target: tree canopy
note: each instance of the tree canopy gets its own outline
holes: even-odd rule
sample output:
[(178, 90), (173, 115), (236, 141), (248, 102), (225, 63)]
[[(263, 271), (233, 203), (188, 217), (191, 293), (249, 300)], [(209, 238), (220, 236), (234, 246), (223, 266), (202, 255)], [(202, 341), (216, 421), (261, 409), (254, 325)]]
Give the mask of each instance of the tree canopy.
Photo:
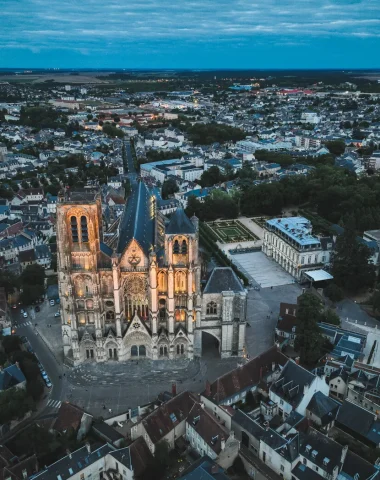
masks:
[(316, 363), (322, 355), (324, 340), (317, 323), (321, 319), (323, 307), (321, 301), (314, 295), (310, 293), (305, 293), (298, 298), (296, 335), (295, 344), (295, 350), (299, 353), (301, 363), (307, 365), (312, 365)]
[(347, 222), (343, 233), (337, 238), (332, 266), (332, 272), (336, 284), (352, 294), (366, 288), (373, 286), (375, 281), (375, 266), (370, 263), (371, 252), (367, 246), (359, 241), (355, 229), (355, 223), (352, 216)]

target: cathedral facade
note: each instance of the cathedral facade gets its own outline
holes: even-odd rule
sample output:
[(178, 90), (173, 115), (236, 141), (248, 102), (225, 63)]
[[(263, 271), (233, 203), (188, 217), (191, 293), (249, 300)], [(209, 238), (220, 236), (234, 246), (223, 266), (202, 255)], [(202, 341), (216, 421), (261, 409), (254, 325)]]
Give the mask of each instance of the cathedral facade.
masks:
[(242, 356), (244, 347), (246, 318), (246, 293), (234, 272), (229, 268), (215, 268), (201, 291), (201, 264), (199, 252), (198, 218), (189, 219), (180, 208), (168, 220), (155, 210), (155, 198), (141, 181), (134, 189), (126, 204), (125, 210), (111, 239), (109, 233), (103, 231), (101, 196), (96, 190), (66, 191), (59, 196), (57, 208), (58, 275), (61, 304), (62, 333), (65, 357), (73, 366), (85, 361), (102, 362), (113, 360), (123, 361), (145, 357), (155, 360), (161, 359), (191, 358), (202, 355), (202, 335), (208, 333), (216, 339), (221, 357)]

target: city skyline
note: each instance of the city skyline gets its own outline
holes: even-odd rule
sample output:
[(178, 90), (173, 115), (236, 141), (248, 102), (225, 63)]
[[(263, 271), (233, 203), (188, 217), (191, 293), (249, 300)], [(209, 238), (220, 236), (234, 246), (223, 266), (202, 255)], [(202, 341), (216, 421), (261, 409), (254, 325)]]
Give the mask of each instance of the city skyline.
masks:
[(94, 0), (79, 4), (65, 4), (43, 0), (11, 0), (3, 6), (3, 27), (0, 37), (2, 48), (1, 68), (25, 66), (31, 68), (157, 68), (211, 69), (278, 68), (377, 68), (378, 64), (373, 52), (380, 48), (380, 5), (374, 0), (322, 0), (317, 7), (307, 0), (295, 3), (289, 0), (282, 1), (279, 7), (277, 0), (268, 0), (265, 5), (242, 0), (233, 2), (209, 0), (202, 1), (194, 0), (185, 4), (170, 4), (166, 1), (150, 0), (142, 4), (124, 5), (115, 0), (106, 3)]

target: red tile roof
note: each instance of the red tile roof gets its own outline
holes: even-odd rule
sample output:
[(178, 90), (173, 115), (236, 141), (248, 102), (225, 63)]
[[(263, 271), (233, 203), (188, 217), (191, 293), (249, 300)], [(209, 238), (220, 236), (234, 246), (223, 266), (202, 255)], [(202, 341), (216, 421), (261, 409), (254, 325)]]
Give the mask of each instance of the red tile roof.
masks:
[(256, 385), (272, 370), (272, 363), (276, 367), (279, 365), (284, 366), (289, 359), (274, 346), (248, 362), (244, 365), (227, 373), (208, 386), (202, 395), (216, 403), (221, 403), (226, 399), (232, 397), (240, 392)]

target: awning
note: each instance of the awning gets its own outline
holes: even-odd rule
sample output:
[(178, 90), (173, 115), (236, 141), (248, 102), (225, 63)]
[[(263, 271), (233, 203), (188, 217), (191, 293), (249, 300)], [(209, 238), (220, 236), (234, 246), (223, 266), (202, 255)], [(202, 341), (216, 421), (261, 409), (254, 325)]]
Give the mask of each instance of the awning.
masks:
[(309, 278), (310, 280), (315, 281), (320, 281), (329, 280), (333, 279), (333, 276), (329, 273), (321, 269), (317, 270), (314, 270), (304, 271), (305, 276)]

